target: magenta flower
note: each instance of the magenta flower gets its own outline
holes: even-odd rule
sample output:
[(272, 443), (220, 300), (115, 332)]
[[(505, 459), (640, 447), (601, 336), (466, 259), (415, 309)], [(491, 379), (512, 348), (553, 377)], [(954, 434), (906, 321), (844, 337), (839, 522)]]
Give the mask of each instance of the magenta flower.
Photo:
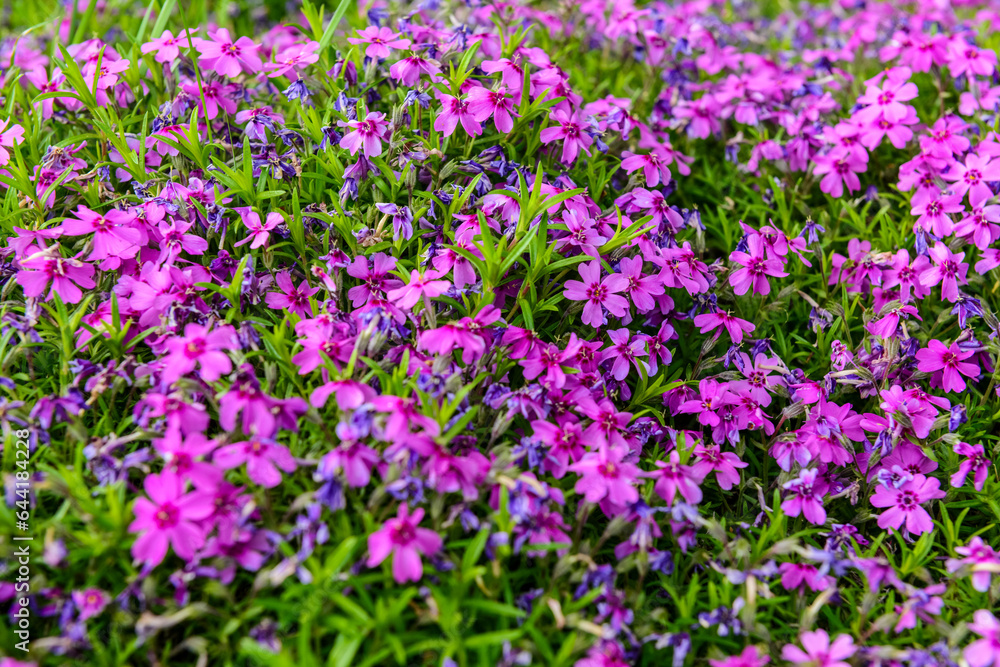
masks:
[(699, 398), (685, 401), (677, 409), (677, 413), (697, 413), (699, 423), (705, 426), (717, 426), (721, 422), (718, 412), (734, 400), (726, 385), (720, 383), (710, 378), (705, 378), (699, 382)]
[(860, 111), (854, 116), (861, 122), (867, 124), (873, 123), (881, 116), (890, 122), (895, 123), (904, 119), (908, 114), (911, 107), (902, 103), (916, 98), (919, 93), (917, 86), (909, 80), (911, 73), (908, 68), (902, 67), (889, 72), (882, 85), (868, 85), (865, 94), (858, 98), (858, 104), (870, 105)]
[(358, 32), (359, 37), (348, 38), (349, 43), (357, 45), (367, 44), (365, 55), (373, 59), (383, 59), (389, 57), (391, 49), (407, 49), (412, 42), (408, 39), (400, 39), (399, 34), (386, 27), (370, 26)]
[(905, 529), (916, 536), (933, 530), (933, 523), (929, 514), (920, 504), (943, 497), (947, 494), (939, 490), (940, 482), (935, 478), (918, 474), (913, 476), (898, 487), (879, 485), (871, 499), (872, 505), (879, 508), (888, 508), (879, 516), (878, 524), (882, 529), (891, 528), (898, 529), (905, 524)]
[(353, 156), (362, 148), (364, 156), (369, 157), (381, 155), (382, 151), (382, 140), (388, 141), (389, 135), (388, 123), (385, 119), (385, 114), (378, 112), (369, 112), (364, 120), (338, 121), (339, 126), (352, 128), (341, 140), (339, 144), (341, 148), (348, 149)]
[(741, 460), (738, 455), (732, 452), (722, 452), (718, 445), (707, 446), (702, 443), (698, 443), (693, 451), (694, 461), (692, 468), (694, 475), (703, 479), (709, 474), (714, 473), (720, 488), (727, 491), (740, 482), (740, 476), (739, 469), (746, 468), (749, 464)]
[(643, 275), (643, 261), (641, 257), (626, 257), (621, 259), (619, 266), (620, 273), (627, 281), (627, 285), (624, 291), (636, 306), (637, 310), (641, 313), (645, 313), (654, 309), (656, 305), (655, 297), (662, 295), (666, 291), (656, 275)]
[(264, 68), (269, 78), (276, 78), (283, 75), (294, 81), (298, 79), (298, 72), (315, 63), (319, 60), (319, 56), (316, 52), (319, 48), (319, 44), (313, 40), (302, 44), (295, 44), (286, 48), (275, 57), (275, 62), (265, 64)]
[(953, 182), (952, 189), (960, 198), (968, 192), (971, 200), (974, 196), (981, 201), (991, 198), (993, 194), (987, 183), (991, 182), (1000, 181), (1000, 161), (993, 160), (989, 157), (983, 157), (974, 153), (970, 153), (966, 156), (964, 164), (955, 162), (943, 176), (947, 180)]
[(918, 370), (925, 372), (935, 373), (941, 379), (941, 385), (945, 392), (963, 392), (966, 388), (966, 383), (962, 376), (974, 378), (979, 375), (980, 370), (977, 364), (963, 361), (976, 353), (970, 350), (962, 350), (956, 341), (947, 347), (935, 338), (928, 342), (928, 347), (917, 351), (915, 356), (918, 362)]
[(198, 489), (215, 488), (222, 479), (222, 472), (214, 465), (204, 460), (217, 448), (217, 441), (205, 437), (201, 432), (194, 432), (182, 437), (181, 430), (176, 428), (167, 431), (165, 437), (153, 440), (156, 451), (163, 457), (165, 464), (162, 474), (163, 477), (174, 476), (183, 481), (191, 481)]
[(91, 261), (98, 260), (112, 260), (101, 264), (103, 268), (118, 268), (122, 259), (133, 257), (139, 252), (139, 245), (144, 238), (138, 230), (131, 226), (137, 219), (133, 213), (112, 209), (103, 215), (83, 206), (79, 206), (75, 213), (76, 218), (67, 218), (62, 224), (63, 233), (69, 236), (92, 234), (93, 243), (92, 250), (87, 259)]
[(811, 667), (850, 667), (846, 660), (855, 654), (856, 648), (851, 637), (845, 634), (838, 635), (832, 644), (826, 630), (818, 630), (805, 632), (800, 635), (801, 648), (792, 644), (785, 645), (782, 650), (782, 657), (787, 661), (797, 664), (807, 664)]
[(492, 115), (496, 129), (502, 133), (509, 133), (513, 128), (513, 121), (512, 116), (519, 116), (513, 111), (514, 101), (507, 93), (506, 86), (499, 86), (495, 92), (484, 87), (478, 86), (469, 90), (467, 94), (468, 110), (478, 122), (484, 121)]
[(166, 354), (163, 359), (162, 381), (171, 384), (200, 366), (199, 375), (205, 382), (215, 382), (223, 375), (232, 371), (232, 363), (226, 352), (239, 349), (236, 333), (232, 326), (223, 325), (210, 332), (208, 327), (193, 323), (185, 325), (184, 336), (174, 336), (166, 342)]
[(436, 271), (426, 271), (422, 277), (417, 269), (411, 271), (409, 284), (388, 291), (387, 298), (400, 308), (405, 309), (411, 308), (419, 302), (421, 298), (428, 299), (439, 296), (447, 291), (452, 284), (446, 280), (439, 280), (441, 274)]
[(73, 603), (79, 611), (79, 621), (85, 621), (102, 613), (103, 611), (111, 601), (111, 596), (101, 589), (95, 588), (89, 588), (79, 591), (73, 591), (72, 596)]
[(10, 153), (6, 149), (22, 142), (24, 130), (21, 125), (15, 124), (8, 127), (9, 119), (0, 120), (0, 167), (8, 164), (10, 160)]
[(267, 214), (265, 223), (261, 222), (259, 214), (246, 207), (238, 209), (243, 223), (250, 231), (250, 235), (233, 245), (238, 247), (250, 242), (250, 249), (266, 247), (270, 239), (270, 232), (286, 221), (280, 212), (272, 212)]
[(227, 29), (221, 28), (215, 31), (209, 31), (209, 40), (199, 39), (195, 41), (195, 45), (200, 54), (199, 62), (203, 67), (213, 70), (222, 76), (233, 78), (244, 72), (251, 74), (256, 74), (262, 70), (263, 64), (257, 53), (259, 48), (249, 37), (244, 36), (234, 41)]
[[(162, 63), (171, 64), (177, 60), (180, 54), (180, 48), (188, 46), (188, 34), (186, 30), (182, 30), (175, 37), (169, 29), (164, 31), (160, 37), (152, 40), (142, 45), (141, 50), (143, 54), (155, 53), (154, 61)], [(200, 40), (196, 38), (191, 41), (196, 45)]]
[(751, 645), (744, 648), (741, 654), (734, 656), (730, 656), (720, 660), (710, 659), (708, 661), (711, 667), (762, 667), (770, 661), (770, 657), (759, 650), (757, 646)]
[(668, 461), (657, 460), (655, 464), (658, 469), (647, 474), (648, 476), (656, 480), (654, 489), (658, 495), (666, 501), (669, 505), (673, 505), (675, 497), (679, 493), (689, 504), (697, 504), (701, 501), (703, 496), (700, 485), (705, 477), (693, 466), (681, 464), (678, 451), (674, 450), (670, 452)]
[(965, 659), (971, 667), (1000, 667), (1000, 621), (989, 611), (985, 609), (979, 609), (973, 616), (973, 622), (968, 624), (968, 629), (982, 637), (968, 645), (963, 652)]
[(978, 535), (970, 539), (969, 545), (955, 548), (956, 553), (964, 557), (960, 559), (947, 559), (946, 564), (949, 573), (954, 573), (964, 568), (969, 571), (974, 589), (980, 592), (987, 592), (990, 588), (993, 575), (1000, 573), (1000, 554), (982, 540)]
[(238, 442), (220, 448), (214, 453), (212, 461), (224, 470), (234, 468), (245, 463), (248, 477), (256, 483), (267, 488), (276, 487), (282, 480), (281, 470), (290, 473), (296, 469), (296, 462), (288, 448), (268, 439), (255, 436), (248, 441)]
[(952, 77), (957, 78), (965, 75), (973, 79), (976, 75), (986, 77), (992, 75), (997, 63), (997, 54), (991, 49), (980, 49), (964, 40), (961, 35), (955, 35), (951, 40), (948, 46), (947, 57), (948, 64)]
[(628, 376), (630, 366), (635, 365), (637, 369), (646, 368), (648, 376), (648, 365), (636, 357), (646, 356), (645, 339), (640, 336), (631, 337), (632, 332), (626, 328), (621, 328), (616, 330), (609, 330), (608, 335), (611, 340), (610, 346), (603, 351), (601, 357), (601, 362), (612, 360), (611, 373), (614, 378), (619, 381), (623, 380)]
[(379, 251), (369, 258), (361, 255), (355, 257), (346, 270), (349, 275), (362, 281), (362, 284), (349, 289), (347, 294), (356, 308), (375, 298), (381, 298), (386, 292), (400, 287), (404, 284), (390, 273), (396, 268), (396, 259)]
[[(323, 478), (331, 478), (338, 470), (342, 472), (344, 478), (348, 485), (357, 488), (362, 488), (368, 485), (371, 479), (371, 471), (381, 459), (379, 453), (373, 449), (353, 439), (342, 439), (341, 444), (324, 455), (317, 468), (317, 475)], [(339, 436), (346, 435), (340, 424), (337, 429)]]
[(667, 166), (669, 162), (658, 151), (654, 151), (645, 155), (634, 154), (628, 151), (622, 151), (623, 159), (620, 166), (628, 173), (642, 169), (644, 174), (646, 185), (653, 188), (660, 183), (668, 184), (671, 178), (671, 172)]
[(593, 140), (585, 131), (583, 122), (576, 116), (557, 110), (550, 115), (550, 120), (556, 123), (556, 126), (543, 129), (540, 134), (542, 143), (547, 144), (558, 141), (563, 141), (561, 160), (564, 164), (573, 164), (581, 150), (589, 155), (589, 147), (593, 144)]
[(820, 183), (820, 190), (837, 199), (843, 195), (845, 184), (849, 192), (860, 190), (860, 181), (857, 174), (867, 170), (867, 155), (864, 160), (854, 153), (848, 153), (836, 150), (823, 155), (814, 156), (814, 174), (823, 177)]
[(992, 462), (986, 458), (985, 450), (982, 444), (972, 445), (963, 442), (959, 442), (954, 445), (954, 452), (965, 458), (960, 462), (958, 470), (950, 478), (951, 487), (963, 487), (969, 475), (973, 475), (973, 485), (976, 491), (982, 491), (989, 474), (989, 467)]
[(175, 475), (149, 475), (144, 479), (144, 488), (148, 497), (138, 498), (134, 507), (135, 519), (129, 526), (129, 531), (141, 533), (131, 548), (136, 561), (155, 566), (162, 562), (170, 546), (182, 560), (190, 561), (196, 552), (205, 542), (205, 533), (199, 522), (210, 516), (216, 510), (211, 495), (201, 492), (184, 493), (183, 484), (180, 477)]
[(95, 270), (93, 266), (75, 258), (64, 258), (59, 255), (57, 247), (36, 253), (19, 262), (20, 268), (16, 276), (17, 283), (21, 285), (27, 298), (36, 298), (42, 296), (49, 288), (45, 301), (50, 301), (56, 294), (66, 303), (78, 303), (82, 298), (82, 292), (80, 288), (91, 289), (96, 286), (93, 277)]
[(435, 61), (426, 59), (419, 56), (409, 56), (398, 61), (390, 67), (390, 75), (404, 86), (413, 86), (418, 83), (422, 75), (427, 75), (433, 77), (441, 72), (440, 68)]
[(793, 591), (805, 587), (813, 591), (820, 591), (825, 590), (831, 586), (833, 579), (821, 573), (815, 566), (801, 563), (785, 562), (778, 567), (781, 575), (781, 584), (786, 590)]
[(583, 281), (568, 280), (564, 284), (564, 297), (574, 301), (586, 301), (583, 311), (583, 322), (597, 328), (603, 326), (605, 318), (603, 312), (603, 307), (617, 317), (625, 316), (628, 308), (628, 301), (618, 294), (628, 288), (628, 279), (620, 274), (611, 274), (602, 279), (600, 262), (596, 260), (580, 265), (579, 270)]
[(281, 292), (270, 291), (265, 297), (266, 304), (273, 309), (286, 309), (291, 313), (304, 318), (312, 316), (312, 307), (310, 303), (310, 298), (319, 291), (319, 287), (310, 287), (307, 281), (303, 280), (298, 287), (295, 286), (288, 271), (279, 271), (275, 277), (275, 281)]
[(752, 323), (733, 316), (728, 312), (721, 312), (714, 313), (707, 313), (695, 316), (692, 323), (699, 328), (700, 333), (706, 333), (722, 327), (729, 333), (733, 343), (737, 345), (742, 343), (745, 334), (751, 334), (756, 328)]
[(917, 191), (912, 200), (911, 214), (919, 216), (914, 225), (939, 237), (944, 237), (952, 234), (954, 223), (950, 215), (954, 213), (960, 213), (964, 211), (963, 198), (962, 194), (954, 194), (940, 193), (930, 189), (922, 189)]
[(782, 512), (791, 517), (798, 517), (801, 513), (811, 524), (818, 525), (825, 523), (827, 514), (822, 502), (829, 485), (820, 477), (815, 469), (802, 470), (799, 477), (786, 483), (782, 486), (788, 491), (788, 495), (782, 504)]
[(597, 450), (585, 454), (581, 460), (570, 465), (567, 469), (580, 475), (574, 487), (576, 492), (582, 494), (587, 501), (592, 503), (607, 502), (611, 508), (622, 508), (638, 500), (640, 495), (634, 485), (640, 474), (638, 467), (624, 460), (628, 453), (623, 447), (613, 446), (601, 446)]
[(943, 297), (953, 303), (957, 301), (959, 296), (958, 284), (967, 284), (967, 277), (968, 265), (963, 261), (965, 253), (952, 253), (949, 247), (941, 242), (937, 242), (934, 247), (930, 249), (929, 254), (933, 266), (925, 269), (920, 276), (921, 285), (929, 288), (940, 283)]
[(406, 504), (401, 504), (396, 517), (386, 521), (382, 528), (368, 536), (369, 556), (366, 563), (367, 567), (375, 567), (385, 560), (390, 554), (394, 554), (392, 568), (394, 578), (399, 584), (422, 579), (423, 569), (420, 555), (431, 556), (440, 551), (443, 545), (441, 537), (432, 530), (417, 527), (424, 515), (424, 509), (418, 508), (410, 514)]
[(784, 277), (788, 275), (783, 269), (783, 265), (780, 260), (766, 258), (763, 237), (758, 234), (749, 234), (747, 238), (747, 252), (733, 251), (728, 259), (744, 267), (732, 272), (729, 277), (730, 284), (737, 295), (745, 295), (752, 287), (754, 294), (767, 295), (771, 291), (767, 276), (778, 277)]
[(453, 134), (459, 123), (469, 136), (480, 136), (483, 131), (481, 123), (477, 121), (469, 106), (469, 102), (455, 97), (443, 94), (438, 94), (438, 98), (442, 105), (441, 111), (437, 116), (434, 123), (434, 130), (442, 133), (445, 138)]

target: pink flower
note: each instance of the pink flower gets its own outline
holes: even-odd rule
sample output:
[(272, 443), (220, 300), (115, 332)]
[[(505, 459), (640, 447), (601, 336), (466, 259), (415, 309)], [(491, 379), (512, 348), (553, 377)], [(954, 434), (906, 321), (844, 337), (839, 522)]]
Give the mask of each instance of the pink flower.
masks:
[(603, 326), (605, 318), (602, 309), (607, 308), (613, 315), (621, 317), (627, 312), (628, 302), (620, 293), (628, 287), (628, 279), (619, 274), (613, 274), (601, 279), (601, 266), (598, 259), (579, 266), (579, 271), (584, 281), (567, 280), (564, 284), (564, 298), (576, 301), (586, 301), (583, 311), (583, 322), (597, 328)]
[(366, 157), (379, 156), (382, 152), (382, 140), (388, 141), (390, 132), (388, 128), (389, 124), (385, 119), (385, 114), (378, 112), (369, 112), (364, 120), (338, 121), (339, 126), (352, 128), (341, 140), (339, 144), (341, 148), (348, 149), (353, 156), (361, 149)]
[(878, 524), (881, 529), (891, 528), (898, 529), (905, 524), (906, 530), (915, 535), (919, 535), (933, 530), (933, 523), (927, 511), (920, 505), (934, 499), (943, 498), (946, 494), (939, 489), (940, 482), (935, 478), (916, 474), (897, 488), (890, 486), (880, 485), (871, 499), (871, 503), (877, 508), (889, 508), (879, 516)]
[(733, 251), (730, 255), (730, 260), (745, 267), (732, 272), (729, 277), (730, 284), (737, 295), (746, 294), (752, 287), (754, 294), (768, 295), (770, 291), (770, 286), (766, 276), (779, 277), (785, 277), (789, 274), (784, 272), (782, 262), (777, 259), (769, 259), (765, 257), (765, 248), (763, 238), (760, 234), (749, 234), (747, 238), (747, 252)]
[(452, 284), (446, 280), (438, 280), (440, 274), (436, 271), (426, 271), (422, 277), (417, 269), (413, 269), (411, 273), (409, 283), (401, 287), (390, 290), (386, 297), (401, 309), (411, 308), (419, 302), (422, 297), (426, 299), (437, 297), (446, 292)]
[(575, 115), (571, 116), (557, 109), (548, 117), (558, 125), (554, 127), (547, 127), (541, 131), (540, 136), (543, 145), (562, 140), (563, 144), (561, 160), (564, 164), (572, 164), (576, 159), (580, 150), (590, 155), (589, 148), (593, 143), (593, 139), (585, 132), (583, 122)]
[(111, 601), (111, 597), (103, 590), (96, 588), (90, 588), (78, 591), (73, 591), (72, 596), (73, 603), (79, 611), (79, 621), (85, 621), (100, 614)]
[(693, 320), (694, 325), (700, 328), (700, 333), (706, 333), (722, 327), (729, 333), (733, 343), (737, 345), (743, 341), (744, 334), (749, 334), (755, 330), (755, 325), (750, 322), (735, 317), (726, 312), (719, 312), (715, 313), (707, 313), (696, 316)]
[(366, 563), (367, 567), (375, 567), (385, 560), (390, 554), (394, 554), (392, 568), (394, 578), (399, 584), (422, 579), (423, 569), (420, 554), (427, 556), (435, 554), (442, 549), (443, 543), (441, 537), (432, 530), (417, 527), (424, 515), (424, 509), (418, 508), (410, 514), (406, 504), (401, 504), (396, 518), (387, 520), (382, 528), (368, 536), (368, 546), (369, 556)]
[(22, 126), (17, 124), (8, 127), (9, 119), (0, 120), (0, 167), (8, 164), (10, 160), (10, 154), (5, 147), (11, 147), (16, 144), (23, 142), (23, 136), (24, 130)]
[(956, 34), (949, 43), (947, 57), (949, 69), (953, 77), (957, 78), (966, 75), (973, 79), (976, 75), (985, 77), (991, 75), (996, 67), (997, 55), (992, 49), (980, 49), (966, 42), (961, 36)]
[(955, 162), (943, 176), (947, 180), (953, 182), (952, 189), (961, 198), (967, 191), (970, 195), (970, 200), (974, 196), (981, 201), (991, 198), (993, 194), (986, 182), (1000, 181), (1000, 161), (995, 161), (988, 157), (982, 157), (974, 153), (969, 153), (966, 157), (964, 164)]
[(285, 49), (275, 57), (275, 63), (265, 63), (264, 68), (269, 78), (276, 78), (283, 75), (294, 81), (298, 79), (298, 71), (305, 69), (308, 65), (316, 63), (319, 59), (319, 55), (315, 52), (319, 49), (319, 44), (313, 40), (303, 44), (295, 44)]
[(175, 475), (150, 475), (144, 479), (144, 488), (148, 496), (136, 500), (134, 507), (135, 519), (129, 526), (129, 531), (141, 533), (132, 546), (132, 553), (136, 560), (154, 566), (162, 562), (170, 546), (182, 560), (189, 561), (194, 557), (195, 551), (205, 544), (205, 533), (199, 522), (210, 516), (216, 510), (211, 495), (201, 492), (184, 493), (183, 484), (180, 477)]
[(400, 83), (405, 86), (413, 86), (418, 83), (421, 76), (426, 74), (433, 77), (441, 72), (440, 68), (436, 62), (431, 60), (425, 59), (419, 56), (411, 56), (402, 59), (393, 64), (390, 68), (390, 75)]
[(201, 432), (193, 432), (182, 437), (182, 431), (176, 428), (167, 431), (165, 437), (153, 440), (156, 451), (163, 457), (165, 464), (161, 477), (175, 476), (182, 481), (191, 481), (198, 489), (215, 488), (222, 480), (222, 472), (214, 465), (204, 460), (217, 448), (217, 441), (205, 437)]
[(232, 363), (225, 351), (239, 349), (235, 328), (223, 324), (210, 333), (208, 327), (193, 323), (185, 325), (184, 336), (175, 336), (169, 339), (166, 344), (167, 353), (163, 359), (162, 381), (171, 384), (194, 370), (196, 366), (200, 366), (199, 376), (206, 382), (213, 382), (232, 370)]
[(708, 661), (711, 667), (762, 667), (770, 661), (770, 657), (768, 655), (761, 653), (757, 646), (751, 645), (744, 648), (741, 654), (727, 657), (721, 660), (709, 659)]
[(1000, 622), (989, 610), (981, 609), (975, 612), (972, 623), (968, 624), (968, 629), (982, 637), (965, 648), (963, 654), (970, 667), (1000, 667)]
[(235, 443), (219, 448), (213, 456), (213, 463), (224, 469), (231, 469), (245, 463), (248, 477), (256, 483), (267, 488), (277, 487), (283, 478), (279, 469), (289, 473), (296, 469), (296, 463), (288, 448), (271, 440), (254, 435), (250, 440)]
[(823, 175), (820, 185), (821, 191), (835, 198), (843, 196), (844, 184), (850, 193), (860, 189), (860, 181), (857, 174), (867, 170), (867, 155), (864, 160), (855, 154), (835, 150), (824, 155), (818, 155), (814, 157), (814, 175)]
[(721, 421), (717, 412), (727, 405), (732, 401), (732, 397), (727, 387), (710, 378), (705, 378), (699, 382), (699, 398), (685, 401), (677, 409), (677, 413), (698, 413), (698, 422), (706, 426), (718, 426)]
[(520, 65), (506, 58), (498, 60), (484, 60), (481, 64), (483, 71), (491, 74), (501, 72), (501, 80), (506, 87), (514, 91), (519, 97), (523, 87), (524, 70)]
[(270, 232), (285, 222), (284, 218), (281, 213), (273, 212), (267, 214), (265, 223), (262, 224), (258, 213), (244, 207), (239, 209), (243, 223), (251, 232), (249, 236), (233, 245), (238, 247), (251, 241), (250, 249), (267, 246), (270, 238)]
[(826, 512), (822, 502), (829, 485), (819, 476), (815, 468), (801, 471), (799, 477), (784, 484), (784, 488), (790, 493), (782, 504), (782, 512), (791, 517), (796, 517), (802, 514), (811, 524), (820, 525), (826, 522)]
[(381, 59), (389, 57), (391, 49), (407, 49), (412, 42), (408, 39), (399, 39), (399, 34), (386, 27), (370, 26), (364, 30), (358, 32), (359, 37), (353, 38), (348, 38), (348, 42), (355, 45), (368, 44), (364, 54), (369, 58)]
[(196, 40), (196, 47), (200, 54), (199, 62), (204, 68), (212, 69), (220, 75), (232, 78), (238, 76), (242, 71), (252, 75), (261, 71), (263, 64), (257, 53), (259, 47), (248, 37), (244, 36), (234, 41), (227, 29), (221, 29), (214, 31), (209, 31), (209, 40), (201, 39)]
[(990, 588), (993, 574), (1000, 572), (1000, 555), (991, 547), (983, 541), (981, 537), (975, 536), (970, 540), (969, 545), (955, 548), (956, 553), (965, 558), (959, 559), (947, 559), (946, 564), (948, 572), (952, 573), (964, 569), (971, 575), (973, 588), (980, 592), (987, 592)]
[(371, 256), (370, 260), (364, 256), (356, 256), (346, 270), (349, 275), (362, 281), (362, 284), (349, 289), (347, 294), (355, 308), (363, 305), (374, 298), (380, 298), (388, 291), (401, 287), (403, 283), (389, 273), (396, 268), (396, 259), (379, 251)]
[(658, 495), (666, 501), (669, 505), (673, 505), (675, 497), (678, 492), (689, 504), (696, 504), (700, 502), (703, 496), (700, 485), (704, 477), (697, 468), (680, 463), (679, 453), (675, 450), (670, 452), (668, 461), (659, 460), (654, 463), (658, 469), (647, 474), (656, 480), (654, 489)]
[[(338, 470), (343, 471), (343, 477), (350, 487), (363, 488), (368, 485), (371, 479), (371, 471), (380, 460), (380, 454), (373, 449), (355, 440), (342, 438), (341, 444), (323, 456), (317, 468), (317, 474), (324, 478), (332, 478)], [(342, 424), (337, 426), (338, 436), (344, 435)]]
[(964, 457), (959, 466), (958, 471), (953, 474), (950, 479), (951, 486), (957, 488), (964, 485), (968, 476), (973, 474), (974, 488), (978, 491), (982, 490), (988, 477), (991, 460), (986, 458), (984, 446), (982, 444), (972, 445), (960, 441), (954, 445), (954, 452)]
[[(175, 37), (169, 29), (163, 32), (161, 36), (142, 45), (141, 50), (142, 54), (156, 53), (154, 60), (161, 63), (172, 63), (177, 60), (180, 54), (180, 48), (188, 46), (187, 30), (183, 30)], [(201, 41), (194, 38), (193, 43)]]
[(786, 590), (793, 591), (805, 586), (814, 591), (824, 591), (832, 585), (834, 579), (820, 573), (816, 566), (800, 563), (785, 562), (778, 567), (782, 575), (781, 584)]
[(659, 151), (655, 150), (647, 155), (639, 155), (626, 151), (622, 152), (623, 158), (621, 166), (628, 174), (642, 168), (647, 187), (656, 187), (660, 182), (669, 183), (672, 175), (667, 165), (670, 161), (663, 158)]
[(749, 464), (741, 460), (737, 454), (730, 452), (722, 452), (718, 445), (707, 446), (702, 443), (698, 443), (693, 451), (694, 461), (692, 468), (695, 475), (703, 479), (709, 474), (714, 472), (720, 488), (727, 491), (740, 482), (740, 474), (738, 469), (746, 468)]
[(964, 212), (965, 207), (962, 202), (963, 194), (951, 194), (941, 193), (928, 189), (921, 189), (916, 192), (912, 199), (911, 214), (919, 216), (915, 223), (916, 226), (926, 231), (932, 232), (935, 236), (944, 237), (952, 234), (954, 223), (949, 214)]
[(608, 335), (611, 340), (610, 346), (603, 351), (601, 357), (601, 362), (612, 360), (611, 373), (616, 380), (621, 381), (628, 377), (630, 365), (635, 365), (637, 369), (646, 369), (648, 376), (648, 365), (636, 357), (647, 356), (644, 337), (639, 336), (631, 337), (632, 332), (627, 327), (616, 330), (609, 330)]
[(911, 73), (908, 68), (902, 67), (890, 71), (881, 88), (877, 85), (868, 85), (865, 94), (858, 99), (859, 104), (871, 105), (856, 113), (855, 117), (863, 123), (872, 123), (882, 116), (891, 123), (901, 122), (907, 115), (911, 107), (902, 103), (916, 98), (919, 93), (917, 86), (909, 80)]
[(83, 297), (80, 287), (91, 289), (96, 286), (93, 277), (95, 270), (93, 266), (75, 258), (64, 258), (58, 255), (58, 249), (54, 247), (46, 251), (39, 252), (19, 262), (21, 270), (16, 274), (16, 282), (22, 286), (26, 297), (33, 298), (42, 296), (48, 286), (49, 290), (45, 302), (57, 295), (66, 303), (78, 303)]
[(514, 104), (513, 100), (507, 93), (506, 86), (499, 86), (495, 92), (481, 86), (470, 89), (467, 94), (468, 104), (468, 110), (478, 122), (484, 121), (492, 115), (496, 129), (502, 133), (509, 133), (513, 128), (512, 116), (518, 116), (513, 111)]
[(643, 261), (641, 257), (626, 257), (621, 259), (619, 266), (620, 273), (627, 281), (625, 292), (641, 314), (652, 310), (657, 306), (654, 297), (664, 294), (664, 287), (657, 277), (652, 275), (642, 275)]
[(588, 502), (595, 503), (605, 501), (613, 508), (622, 508), (639, 500), (639, 494), (634, 482), (641, 475), (639, 470), (634, 464), (623, 461), (628, 453), (625, 448), (616, 446), (601, 446), (597, 450), (585, 454), (581, 460), (569, 466), (569, 470), (580, 475), (574, 487), (576, 492), (582, 494)]
[(281, 292), (270, 291), (265, 297), (266, 304), (273, 309), (286, 309), (290, 312), (304, 318), (312, 316), (312, 307), (308, 299), (319, 291), (319, 287), (310, 287), (307, 281), (303, 280), (298, 287), (295, 286), (288, 271), (280, 271), (274, 279)]
[(142, 234), (135, 228), (131, 226), (137, 219), (135, 215), (129, 212), (112, 209), (103, 215), (81, 205), (76, 209), (75, 218), (67, 218), (61, 226), (65, 235), (74, 236), (93, 234), (93, 246), (87, 260), (112, 260), (102, 263), (102, 268), (118, 268), (121, 259), (133, 257), (139, 252), (139, 245), (143, 239)]
[(476, 120), (475, 116), (469, 108), (469, 102), (455, 97), (443, 94), (438, 94), (438, 98), (442, 105), (442, 109), (435, 120), (434, 129), (440, 132), (446, 137), (452, 136), (459, 123), (469, 136), (478, 136), (482, 134), (483, 130), (480, 122)]
[(832, 644), (826, 631), (820, 630), (804, 632), (800, 636), (802, 649), (792, 644), (785, 645), (782, 650), (782, 657), (787, 661), (798, 664), (808, 663), (812, 667), (850, 667), (846, 660), (855, 654), (856, 648), (851, 637), (845, 634), (838, 635)]
[(930, 249), (929, 254), (934, 266), (926, 268), (921, 274), (920, 279), (921, 285), (929, 288), (940, 283), (943, 297), (954, 304), (959, 298), (958, 284), (967, 284), (967, 277), (968, 265), (963, 261), (965, 253), (952, 253), (948, 246), (939, 241)]
[(926, 348), (917, 351), (915, 356), (918, 361), (918, 370), (935, 373), (941, 371), (941, 385), (945, 392), (963, 392), (967, 386), (961, 375), (973, 378), (979, 375), (979, 366), (974, 363), (965, 363), (964, 360), (974, 355), (972, 350), (962, 350), (955, 341), (948, 347), (936, 339), (932, 339)]

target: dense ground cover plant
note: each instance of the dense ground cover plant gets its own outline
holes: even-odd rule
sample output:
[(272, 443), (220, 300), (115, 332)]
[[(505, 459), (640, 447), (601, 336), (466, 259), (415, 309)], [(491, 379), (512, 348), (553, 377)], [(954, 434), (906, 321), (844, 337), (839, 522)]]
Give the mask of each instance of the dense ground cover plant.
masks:
[[(999, 665), (1000, 483), (997, 470), (997, 269), (1000, 265), (1000, 139), (994, 130), (1000, 91), (994, 33), (1000, 8), (986, 2), (799, 4), (675, 2), (315, 4), (87, 1), (58, 7), (14, 2), (0, 48), (2, 78), (0, 420), (4, 433), (2, 527), (0, 665), (641, 665)], [(26, 578), (15, 551), (29, 535), (33, 552)], [(30, 652), (14, 632), (30, 618)]]

